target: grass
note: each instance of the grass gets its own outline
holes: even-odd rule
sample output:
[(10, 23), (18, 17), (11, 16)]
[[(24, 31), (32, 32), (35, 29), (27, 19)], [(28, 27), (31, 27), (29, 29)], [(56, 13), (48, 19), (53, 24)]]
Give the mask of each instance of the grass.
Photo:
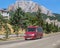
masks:
[[(12, 40), (22, 39), (24, 37), (9, 37), (8, 39), (2, 38), (0, 38), (0, 41)], [(11, 25), (9, 24), (7, 24), (11, 31), (11, 34), (15, 34), (16, 33), (12, 31), (15, 31), (13, 30)], [(0, 29), (0, 35), (5, 35), (5, 31), (3, 27), (1, 31)], [(19, 31), (19, 34), (24, 34), (25, 32), (25, 30), (21, 31), (23, 30), (21, 28)]]

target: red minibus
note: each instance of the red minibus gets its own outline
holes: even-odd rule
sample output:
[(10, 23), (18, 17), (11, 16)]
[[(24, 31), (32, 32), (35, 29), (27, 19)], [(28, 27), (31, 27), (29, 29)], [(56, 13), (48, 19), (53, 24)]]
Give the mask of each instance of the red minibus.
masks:
[(29, 39), (33, 39), (42, 38), (43, 36), (43, 31), (42, 27), (34, 26), (28, 26), (26, 30), (24, 38), (25, 38), (25, 40)]

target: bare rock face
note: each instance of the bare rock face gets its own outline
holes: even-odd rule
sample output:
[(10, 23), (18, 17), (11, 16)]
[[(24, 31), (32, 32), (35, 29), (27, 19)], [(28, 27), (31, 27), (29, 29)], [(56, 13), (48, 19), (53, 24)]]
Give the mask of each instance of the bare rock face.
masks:
[(38, 4), (32, 1), (26, 1), (24, 0), (22, 1), (19, 0), (15, 2), (16, 3), (8, 7), (9, 12), (11, 10), (15, 10), (19, 7), (21, 7), (23, 11), (28, 12), (37, 12), (38, 10), (38, 6), (41, 10), (41, 13), (46, 14), (49, 16), (53, 16), (52, 12), (43, 6), (42, 5), (38, 5)]

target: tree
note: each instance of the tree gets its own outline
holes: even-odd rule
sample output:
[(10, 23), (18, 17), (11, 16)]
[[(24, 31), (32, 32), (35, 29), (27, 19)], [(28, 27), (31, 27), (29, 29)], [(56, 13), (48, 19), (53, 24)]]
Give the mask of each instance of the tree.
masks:
[(18, 32), (20, 28), (21, 28), (23, 24), (24, 14), (25, 14), (20, 7), (19, 9), (18, 7), (17, 11), (16, 9), (14, 13), (13, 11), (13, 14), (10, 19), (10, 24), (13, 25), (14, 32), (15, 32), (18, 37)]
[(60, 26), (58, 29), (59, 33), (60, 31)]
[(36, 14), (37, 18), (37, 19), (38, 24), (37, 22), (38, 26), (43, 26), (43, 18), (42, 17), (40, 8), (38, 8), (38, 10)]
[(44, 33), (48, 33), (46, 34), (51, 33), (53, 25), (52, 27), (52, 24), (50, 24), (46, 23), (46, 32)]
[(9, 35), (10, 30), (7, 24), (6, 18), (5, 20), (1, 14), (0, 16), (0, 31), (3, 27), (5, 29), (5, 33), (6, 37), (5, 35), (6, 39), (7, 39)]
[(58, 32), (58, 25), (57, 27), (54, 22), (54, 25), (52, 32), (53, 31), (54, 32)]
[(0, 31), (2, 28), (3, 20), (2, 22), (3, 18), (2, 20), (2, 15), (0, 13)]
[(37, 21), (38, 23), (36, 13), (34, 11), (33, 13), (27, 12), (26, 14), (25, 12), (26, 20), (25, 18), (26, 22), (25, 21), (26, 25), (26, 26), (33, 25), (37, 25)]

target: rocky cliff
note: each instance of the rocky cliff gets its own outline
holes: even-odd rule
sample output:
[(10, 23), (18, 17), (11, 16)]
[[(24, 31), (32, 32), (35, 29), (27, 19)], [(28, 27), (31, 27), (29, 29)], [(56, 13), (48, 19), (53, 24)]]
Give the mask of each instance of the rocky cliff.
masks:
[(37, 12), (38, 10), (38, 6), (41, 10), (41, 13), (46, 14), (49, 16), (54, 16), (51, 11), (44, 7), (45, 6), (39, 5), (36, 3), (32, 1), (19, 1), (21, 0), (17, 1), (12, 5), (11, 4), (8, 8), (9, 12), (11, 10), (15, 10), (19, 7), (21, 7), (23, 11), (24, 10), (26, 12)]

